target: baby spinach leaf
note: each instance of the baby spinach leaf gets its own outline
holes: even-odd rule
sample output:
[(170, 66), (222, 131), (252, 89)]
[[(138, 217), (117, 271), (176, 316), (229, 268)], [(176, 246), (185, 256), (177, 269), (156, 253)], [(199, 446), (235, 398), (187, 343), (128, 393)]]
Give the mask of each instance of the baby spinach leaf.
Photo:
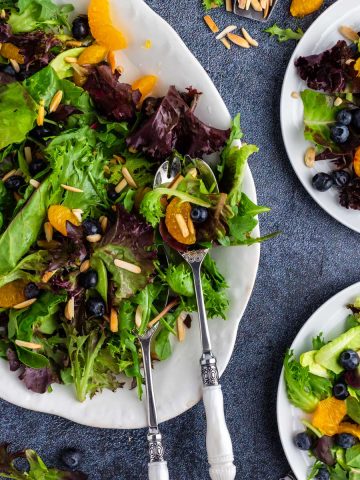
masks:
[(38, 369), (43, 368), (49, 366), (49, 362), (48, 358), (41, 354), (31, 350), (22, 347), (16, 346), (16, 351), (19, 361), (25, 365), (31, 368)]
[(346, 399), (347, 413), (348, 416), (357, 423), (360, 424), (360, 403), (357, 398), (351, 396)]
[(95, 269), (97, 271), (98, 277), (98, 282), (96, 288), (99, 293), (105, 302), (107, 303), (108, 291), (108, 282), (107, 271), (104, 262), (99, 258), (92, 256), (91, 261), (91, 267)]
[(16, 266), (13, 270), (6, 274), (0, 275), (0, 287), (6, 284), (18, 279), (22, 279), (35, 282), (40, 280), (40, 274), (39, 272), (45, 269), (45, 267), (49, 260), (49, 252), (44, 250), (40, 250), (23, 258)]
[(156, 337), (154, 342), (155, 348), (155, 352), (160, 361), (165, 360), (171, 356), (172, 350), (170, 341), (169, 336), (170, 336), (170, 332), (166, 329), (162, 329)]
[(348, 466), (355, 468), (359, 468), (360, 470), (360, 444), (357, 444), (352, 447), (346, 450), (346, 455), (345, 453), (346, 458), (346, 462)]

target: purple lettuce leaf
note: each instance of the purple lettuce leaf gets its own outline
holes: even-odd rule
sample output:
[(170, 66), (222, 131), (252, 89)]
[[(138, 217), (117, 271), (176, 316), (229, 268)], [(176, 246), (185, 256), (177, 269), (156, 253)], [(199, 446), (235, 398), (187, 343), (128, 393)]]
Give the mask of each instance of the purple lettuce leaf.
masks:
[(354, 179), (350, 184), (340, 189), (339, 200), (342, 206), (348, 209), (360, 210), (360, 179)]
[(83, 112), (77, 108), (71, 105), (68, 105), (60, 104), (56, 111), (52, 113), (48, 116), (48, 118), (56, 122), (65, 122), (68, 118), (69, 117), (74, 114), (82, 114)]
[(71, 266), (79, 262), (81, 262), (87, 257), (88, 253), (86, 246), (86, 241), (84, 232), (82, 228), (73, 225), (69, 222), (67, 222), (67, 237), (59, 236), (58, 240), (61, 244), (59, 246), (51, 250), (51, 261), (49, 265), (49, 270), (52, 271), (62, 268)]
[(338, 41), (334, 47), (319, 54), (304, 57), (300, 57), (296, 60), (295, 65), (302, 80), (306, 81), (309, 88), (316, 90), (321, 90), (332, 93), (344, 91), (347, 84), (354, 76), (354, 70), (352, 66), (346, 64), (347, 61), (354, 58), (354, 50), (344, 41)]
[(331, 450), (335, 443), (334, 437), (327, 436), (323, 436), (318, 440), (314, 449), (313, 448), (313, 453), (316, 458), (327, 465), (331, 466), (337, 463)]
[(225, 144), (229, 136), (229, 130), (221, 130), (208, 126), (199, 120), (193, 113), (194, 104), (199, 93), (190, 89), (185, 94), (181, 94), (171, 85), (166, 96), (158, 103), (148, 101), (145, 106), (146, 112), (151, 112), (150, 106), (154, 109), (157, 104), (156, 110), (141, 122), (139, 127), (128, 137), (127, 142), (128, 146), (145, 153), (149, 156), (158, 160), (168, 157), (175, 149), (184, 155), (188, 154), (194, 157), (219, 151)]
[(119, 73), (112, 74), (109, 65), (100, 65), (92, 70), (83, 88), (89, 93), (95, 105), (99, 112), (109, 119), (119, 121), (131, 121), (135, 119), (136, 111), (136, 107), (141, 98), (141, 94), (139, 90), (132, 90), (131, 85), (119, 82)]
[(9, 364), (10, 371), (17, 371), (22, 365), (18, 358), (16, 353), (13, 349), (9, 348), (8, 349), (6, 353)]
[(45, 393), (50, 385), (58, 380), (51, 369), (47, 367), (38, 369), (31, 368), (26, 366), (23, 371), (19, 376), (19, 379), (23, 381), (26, 387), (33, 392), (41, 394)]
[(11, 36), (11, 28), (9, 24), (5, 23), (0, 23), (0, 42), (3, 43), (7, 42)]

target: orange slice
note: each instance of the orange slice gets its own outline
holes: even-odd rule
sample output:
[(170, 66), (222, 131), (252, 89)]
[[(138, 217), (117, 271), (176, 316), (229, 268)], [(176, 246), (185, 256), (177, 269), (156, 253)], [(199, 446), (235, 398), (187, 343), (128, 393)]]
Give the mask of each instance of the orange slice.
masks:
[(320, 401), (313, 415), (312, 421), (312, 425), (318, 429), (324, 434), (332, 436), (338, 432), (338, 428), (341, 422), (345, 416), (347, 411), (345, 401), (339, 400), (334, 397), (331, 397), (324, 400)]
[(95, 65), (103, 61), (107, 56), (108, 51), (107, 47), (103, 46), (104, 45), (93, 44), (83, 50), (78, 59), (78, 65)]
[(353, 423), (344, 422), (339, 425), (336, 433), (348, 433), (353, 435), (360, 439), (360, 427), (359, 425), (351, 424)]
[(143, 100), (153, 91), (158, 79), (156, 76), (152, 75), (146, 75), (136, 80), (132, 85), (132, 89), (134, 90), (138, 90), (141, 92), (142, 96), (141, 100)]
[(117, 50), (127, 48), (127, 41), (123, 33), (115, 28), (112, 22), (110, 8), (110, 4), (109, 0), (91, 0), (89, 5), (88, 12), (89, 23), (92, 35), (99, 44), (106, 46), (108, 50)]
[(26, 298), (24, 294), (24, 289), (26, 282), (22, 280), (16, 280), (5, 285), (0, 288), (0, 308), (10, 308), (20, 303), (25, 302)]
[(7, 59), (11, 59), (15, 60), (20, 64), (24, 64), (25, 60), (24, 56), (20, 53), (20, 49), (14, 45), (10, 43), (3, 43), (1, 49), (1, 56)]
[(303, 17), (310, 14), (315, 12), (315, 11), (319, 10), (323, 3), (323, 0), (292, 0), (291, 6), (290, 9), (291, 15), (295, 17)]
[(70, 209), (62, 205), (51, 205), (48, 210), (48, 218), (51, 225), (59, 232), (63, 235), (67, 236), (66, 222), (69, 222), (76, 226), (81, 225), (78, 219)]
[(179, 198), (175, 198), (167, 205), (165, 222), (169, 233), (174, 239), (183, 244), (188, 245), (196, 244), (196, 236), (194, 226), (190, 216), (191, 212), (191, 205), (187, 202), (181, 202)]
[(354, 158), (353, 161), (353, 166), (355, 174), (359, 177), (360, 177), (360, 147), (358, 147), (355, 152)]

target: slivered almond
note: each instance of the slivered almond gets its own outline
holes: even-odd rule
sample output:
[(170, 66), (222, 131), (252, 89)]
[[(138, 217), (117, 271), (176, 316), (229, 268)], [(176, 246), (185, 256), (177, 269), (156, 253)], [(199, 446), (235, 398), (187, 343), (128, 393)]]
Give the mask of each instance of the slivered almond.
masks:
[(44, 228), (45, 235), (47, 242), (51, 242), (53, 238), (53, 228), (50, 222), (45, 222), (44, 227)]
[(128, 184), (125, 178), (124, 178), (116, 185), (115, 190), (116, 193), (120, 193)]
[(20, 71), (20, 66), (18, 62), (15, 59), (11, 59), (9, 60), (12, 66), (16, 73), (19, 73)]
[(250, 46), (246, 39), (242, 37), (241, 36), (230, 33), (226, 36), (228, 36), (229, 40), (238, 46), (248, 49)]
[(173, 307), (179, 303), (179, 299), (175, 299), (169, 303), (157, 316), (148, 323), (148, 328), (150, 328), (153, 326), (170, 311)]
[(206, 24), (213, 33), (215, 33), (219, 32), (219, 28), (210, 16), (211, 15), (207, 15), (203, 17)]
[(27, 300), (18, 304), (13, 306), (14, 309), (21, 309), (26, 308), (30, 306), (37, 301), (37, 298), (34, 298)]
[(251, 4), (251, 0), (246, 0), (246, 4), (245, 9), (248, 10), (250, 9)]
[(84, 260), (80, 266), (80, 269), (79, 269), (81, 273), (86, 272), (90, 267), (90, 262), (89, 260), (85, 260), (85, 262)]
[(185, 340), (186, 332), (184, 322), (185, 318), (186, 320), (187, 313), (185, 312), (181, 312), (179, 316), (178, 315), (176, 323), (177, 325), (177, 334), (179, 342), (183, 342)]
[(178, 174), (170, 184), (168, 188), (176, 190), (176, 189), (181, 182), (184, 178), (181, 174)]
[(228, 50), (231, 48), (231, 45), (229, 41), (225, 38), (221, 38), (220, 41)]
[(236, 30), (237, 28), (237, 26), (233, 25), (229, 25), (229, 26), (222, 30), (216, 37), (217, 40), (221, 40), (219, 39), (226, 37), (227, 34), (232, 32)]
[(136, 189), (137, 187), (137, 185), (135, 181), (131, 175), (128, 169), (124, 166), (123, 168), (122, 166), (122, 174), (125, 179), (129, 185), (131, 187)]
[(42, 98), (42, 100), (40, 100), (38, 112), (37, 119), (37, 125), (39, 126), (43, 126), (44, 122), (45, 114), (45, 102)]
[(186, 223), (185, 219), (182, 214), (178, 213), (176, 213), (175, 216), (176, 221), (181, 231), (183, 237), (186, 238), (189, 236), (189, 229)]
[(42, 282), (45, 283), (46, 283), (55, 275), (56, 271), (48, 271), (44, 273), (42, 277)]
[(24, 153), (25, 159), (28, 164), (30, 164), (32, 160), (32, 151), (30, 146), (25, 146), (24, 149)]
[(345, 38), (354, 42), (357, 42), (360, 38), (358, 33), (351, 28), (347, 26), (341, 26), (339, 29), (339, 31)]
[(62, 90), (58, 90), (53, 97), (50, 103), (49, 110), (50, 113), (52, 113), (56, 111), (60, 104), (63, 97), (63, 92)]
[(1, 9), (0, 17), (1, 19), (5, 19), (6, 17), (6, 13), (5, 9)]
[(65, 43), (67, 47), (75, 48), (82, 47), (82, 45), (83, 45), (81, 41), (73, 40), (69, 40)]
[(42, 345), (36, 343), (24, 341), (16, 339), (15, 342), (16, 345), (20, 347), (28, 348), (36, 350), (37, 349), (41, 349), (42, 347)]
[(71, 320), (74, 318), (75, 314), (75, 310), (74, 297), (71, 297), (67, 303), (65, 307), (65, 311), (64, 312), (65, 318), (70, 321)]
[(68, 56), (64, 58), (65, 62), (70, 63), (74, 63), (74, 64), (78, 62), (77, 58), (75, 57)]
[(80, 222), (82, 222), (82, 214), (84, 213), (82, 209), (72, 209), (72, 212), (76, 217), (79, 221)]
[(83, 193), (83, 190), (76, 187), (70, 186), (65, 184), (61, 184), (61, 187), (66, 190), (71, 192), (78, 193)]
[(313, 147), (309, 147), (306, 151), (305, 155), (304, 160), (305, 165), (310, 168), (313, 168), (315, 164), (316, 152), (315, 148)]
[(142, 309), (141, 305), (138, 305), (136, 309), (135, 318), (135, 324), (138, 329), (141, 327), (142, 321)]
[(197, 175), (198, 173), (196, 168), (192, 168), (187, 172), (187, 176), (190, 176), (194, 178), (197, 178)]
[(139, 266), (119, 259), (115, 259), (114, 262), (115, 266), (136, 274), (140, 274), (142, 270), (141, 269)]
[(238, 0), (238, 5), (240, 9), (245, 9), (246, 7), (246, 0)]
[(118, 318), (118, 314), (116, 310), (113, 308), (111, 308), (110, 317), (110, 331), (114, 333), (118, 332), (119, 326)]
[(260, 0), (260, 4), (263, 10), (265, 10), (267, 6), (268, 2), (268, 0)]
[(91, 243), (97, 243), (101, 240), (102, 236), (99, 234), (92, 234), (94, 235), (90, 235), (86, 236), (86, 240)]
[(334, 106), (336, 107), (340, 106), (343, 102), (342, 98), (341, 97), (337, 97), (334, 102)]
[(294, 91), (291, 93), (291, 97), (294, 99), (299, 99), (300, 97), (299, 93)]
[(258, 47), (259, 44), (258, 43), (256, 40), (252, 38), (245, 28), (242, 28), (241, 30), (244, 37), (247, 42), (251, 45), (255, 47)]
[(226, 0), (226, 11), (231, 12), (232, 10), (232, 0)]
[(251, 5), (255, 11), (262, 12), (262, 10), (263, 10), (261, 5), (259, 1), (260, 0), (251, 0)]
[(10, 171), (6, 174), (4, 176), (2, 179), (2, 180), (4, 183), (7, 179), (16, 174), (16, 170), (14, 169)]
[(270, 12), (270, 8), (272, 5), (272, 0), (267, 0), (266, 7), (264, 10), (263, 17), (266, 18), (267, 18)]
[(37, 188), (35, 189), (39, 188), (40, 184), (40, 182), (34, 179), (30, 179), (29, 183), (35, 188)]
[(108, 224), (108, 218), (105, 216), (103, 216), (100, 221), (101, 228), (103, 232), (105, 232), (107, 228)]

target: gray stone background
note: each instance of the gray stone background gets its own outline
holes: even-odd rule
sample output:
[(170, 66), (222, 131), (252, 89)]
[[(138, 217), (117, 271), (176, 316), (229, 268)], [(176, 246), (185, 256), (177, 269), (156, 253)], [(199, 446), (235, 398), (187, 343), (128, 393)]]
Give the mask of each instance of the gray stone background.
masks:
[[(239, 329), (237, 342), (232, 359), (222, 379), (228, 424), (232, 436), (239, 480), (276, 480), (289, 470), (278, 436), (276, 420), (276, 393), (283, 353), (307, 318), (327, 299), (342, 289), (359, 280), (360, 275), (357, 266), (359, 236), (334, 220), (317, 206), (303, 188), (292, 170), (282, 143), (279, 120), (280, 91), (285, 70), (296, 42), (279, 43), (262, 32), (264, 25), (241, 19), (220, 10), (212, 13), (221, 28), (233, 23), (244, 26), (260, 41), (260, 47), (249, 51), (234, 48), (229, 52), (214, 39), (202, 22), (203, 11), (200, 0), (147, 0), (149, 4), (174, 27), (205, 68), (222, 95), (232, 115), (240, 111), (247, 142), (259, 144), (260, 152), (251, 163), (260, 203), (272, 206), (272, 212), (263, 217), (261, 223), (262, 232), (283, 231), (282, 236), (263, 245), (258, 276), (253, 294)], [(146, 450), (145, 431), (113, 431), (84, 427), (57, 417), (26, 411), (1, 400), (1, 426), (0, 441), (10, 441), (14, 448), (35, 448), (49, 465), (61, 466), (57, 455), (63, 447), (77, 446), (83, 451), (82, 469), (94, 480), (141, 480), (146, 478)], [(184, 415), (163, 425), (172, 480), (208, 480), (205, 444), (205, 426), (203, 405), (199, 404)], [(269, 23), (275, 21), (282, 26), (307, 28), (318, 14), (299, 21), (289, 16), (289, 0), (280, 0)], [(323, 9), (335, 1), (327, 0)]]

